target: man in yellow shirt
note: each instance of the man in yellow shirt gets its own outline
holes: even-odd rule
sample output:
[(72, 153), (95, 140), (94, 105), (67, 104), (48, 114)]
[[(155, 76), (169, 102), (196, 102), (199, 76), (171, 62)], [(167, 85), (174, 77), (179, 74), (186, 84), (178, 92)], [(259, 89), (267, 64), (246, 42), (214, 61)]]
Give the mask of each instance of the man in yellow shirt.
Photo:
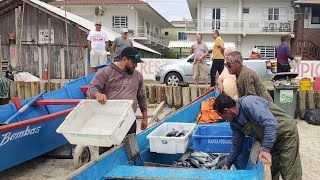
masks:
[(215, 42), (212, 53), (212, 60), (213, 60), (211, 69), (210, 73), (211, 81), (211, 87), (215, 87), (216, 83), (216, 74), (218, 70), (219, 75), (221, 74), (224, 68), (224, 43), (222, 39), (219, 35), (219, 31), (217, 30), (216, 29), (212, 35), (215, 40)]

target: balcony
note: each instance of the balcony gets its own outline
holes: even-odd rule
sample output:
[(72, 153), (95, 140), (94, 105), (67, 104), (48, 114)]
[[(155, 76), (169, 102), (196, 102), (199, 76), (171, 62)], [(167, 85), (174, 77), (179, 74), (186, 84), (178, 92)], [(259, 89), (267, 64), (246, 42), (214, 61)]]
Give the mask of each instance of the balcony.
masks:
[(264, 21), (266, 22), (260, 21), (236, 21), (214, 20), (201, 20), (200, 22), (196, 20), (187, 20), (185, 21), (186, 25), (186, 31), (192, 32), (193, 31), (197, 32), (210, 33), (214, 30), (219, 30), (220, 32), (234, 34), (250, 33), (255, 34), (274, 32), (275, 33), (285, 33), (292, 32), (292, 27), (293, 23), (289, 21)]
[[(133, 29), (129, 27), (127, 28), (128, 30), (129, 36), (136, 40), (145, 45), (150, 45), (154, 47), (157, 46), (163, 46), (160, 48), (168, 47), (169, 43), (169, 41), (158, 35), (160, 34), (152, 31), (148, 28), (144, 26), (140, 26), (136, 29)], [(122, 28), (112, 28), (113, 31), (116, 32), (120, 33), (120, 32)]]

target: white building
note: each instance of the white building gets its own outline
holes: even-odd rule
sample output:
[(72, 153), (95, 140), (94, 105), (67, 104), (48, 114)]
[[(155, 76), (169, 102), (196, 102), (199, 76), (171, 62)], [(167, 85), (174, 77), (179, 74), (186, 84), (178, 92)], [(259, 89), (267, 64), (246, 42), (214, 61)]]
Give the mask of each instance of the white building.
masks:
[(226, 42), (234, 42), (238, 51), (242, 52), (243, 56), (247, 57), (250, 50), (255, 47), (260, 48), (262, 57), (274, 57), (275, 51), (275, 46), (280, 43), (280, 37), (287, 34), (289, 40), (294, 37), (293, 30), (294, 11), (290, 0), (220, 0), (187, 0), (193, 20), (186, 20), (186, 29), (187, 39), (194, 42), (197, 34), (202, 34), (204, 41), (213, 41), (212, 32), (216, 29), (220, 31), (220, 35), (224, 40)]
[[(102, 25), (111, 30), (118, 32), (123, 28), (127, 28), (132, 39), (138, 42), (151, 48), (161, 52), (163, 50), (168, 47), (168, 41), (160, 36), (161, 34), (161, 29), (167, 27), (172, 27), (172, 25), (163, 17), (147, 3), (139, 0), (103, 0), (105, 1), (97, 0), (66, 0), (66, 9), (67, 11), (80, 16), (91, 21), (94, 21), (98, 19), (102, 21)], [(59, 1), (55, 2), (51, 2), (52, 5), (62, 8), (64, 8), (64, 1)]]

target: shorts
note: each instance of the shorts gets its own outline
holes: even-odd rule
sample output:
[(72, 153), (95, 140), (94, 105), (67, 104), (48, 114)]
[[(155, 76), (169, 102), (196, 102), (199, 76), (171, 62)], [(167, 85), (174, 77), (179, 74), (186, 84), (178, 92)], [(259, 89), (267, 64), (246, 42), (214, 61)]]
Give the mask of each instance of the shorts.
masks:
[(195, 79), (195, 80), (199, 78), (200, 76), (203, 79), (208, 79), (207, 66), (207, 64), (205, 63), (197, 63), (193, 65), (193, 79)]
[(100, 65), (104, 64), (107, 58), (106, 55), (106, 51), (102, 52), (97, 52), (91, 51), (90, 54), (90, 67), (96, 67)]

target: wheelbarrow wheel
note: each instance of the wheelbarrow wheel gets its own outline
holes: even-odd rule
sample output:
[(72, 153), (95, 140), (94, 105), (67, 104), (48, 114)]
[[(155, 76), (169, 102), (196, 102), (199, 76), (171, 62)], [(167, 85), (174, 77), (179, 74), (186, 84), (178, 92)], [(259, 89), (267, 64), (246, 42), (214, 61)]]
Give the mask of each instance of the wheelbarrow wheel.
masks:
[(73, 160), (74, 167), (77, 169), (78, 168), (82, 166), (91, 161), (91, 152), (89, 146), (77, 145), (74, 151)]

